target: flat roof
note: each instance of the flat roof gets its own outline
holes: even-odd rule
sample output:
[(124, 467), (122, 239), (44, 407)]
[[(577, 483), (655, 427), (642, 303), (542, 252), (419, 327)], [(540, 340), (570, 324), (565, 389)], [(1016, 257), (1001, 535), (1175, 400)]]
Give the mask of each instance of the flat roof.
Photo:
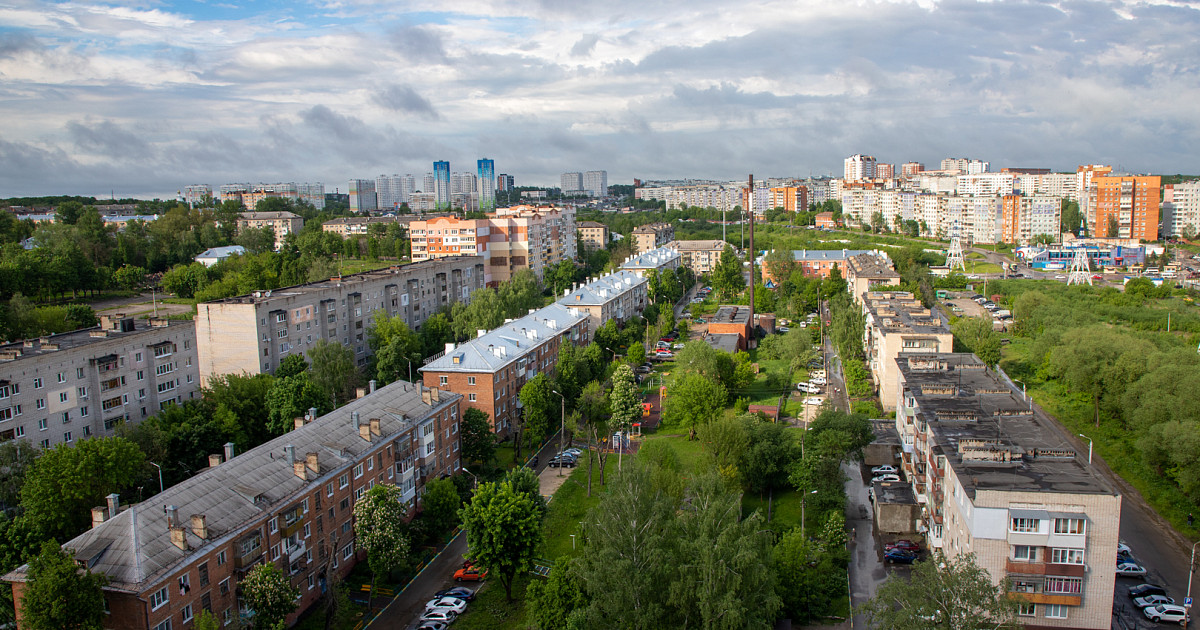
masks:
[(748, 305), (724, 305), (719, 307), (716, 313), (707, 319), (708, 323), (730, 323), (749, 324), (750, 308)]
[(933, 455), (945, 456), (965, 489), (973, 498), (978, 490), (1091, 494), (1117, 494), (1113, 486), (1087, 466), (1065, 431), (1053, 421), (1032, 413), (1028, 403), (975, 355), (967, 353), (904, 354), (895, 360), (902, 377), (906, 394), (917, 401), (920, 420), (928, 424), (934, 435)]
[(926, 309), (911, 293), (902, 291), (867, 291), (863, 293), (863, 306), (878, 327), (886, 332), (908, 332), (928, 334), (951, 334), (940, 313), (932, 309)]
[(739, 344), (740, 335), (733, 333), (720, 333), (716, 334), (707, 334), (704, 339), (712, 348), (733, 354), (739, 351)]
[(848, 259), (847, 264), (848, 269), (852, 270), (855, 277), (882, 278), (900, 278), (899, 274), (891, 268), (891, 266), (877, 256), (870, 254), (859, 254)]
[[(113, 323), (106, 329), (103, 325), (14, 342), (0, 345), (0, 361), (9, 361), (25, 359), (101, 343), (108, 341), (147, 334), (157, 330), (193, 326), (194, 320), (174, 320), (160, 319), (148, 320), (129, 317), (113, 317), (108, 320)], [(125, 326), (132, 326), (131, 330), (122, 330), (121, 321), (129, 322)]]

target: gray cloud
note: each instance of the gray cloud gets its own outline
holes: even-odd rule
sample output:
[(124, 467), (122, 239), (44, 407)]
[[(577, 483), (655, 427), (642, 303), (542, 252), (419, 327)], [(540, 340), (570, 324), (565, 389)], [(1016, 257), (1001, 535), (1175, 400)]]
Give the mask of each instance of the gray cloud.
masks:
[(589, 56), (599, 40), (599, 35), (593, 34), (586, 34), (571, 48), (571, 55), (574, 57), (584, 57)]
[(444, 63), (447, 58), (442, 38), (438, 33), (427, 27), (412, 25), (406, 25), (393, 28), (389, 38), (393, 48), (413, 62)]
[(367, 138), (367, 132), (361, 120), (353, 117), (340, 115), (323, 105), (317, 105), (308, 110), (301, 112), (301, 118), (305, 123), (319, 132), (331, 134), (338, 140), (345, 142), (364, 142)]
[(24, 52), (37, 51), (41, 50), (42, 46), (33, 35), (24, 31), (10, 31), (6, 32), (0, 32), (0, 58), (10, 58)]
[(128, 159), (146, 155), (152, 152), (150, 145), (139, 135), (123, 128), (109, 119), (96, 123), (73, 121), (67, 123), (67, 130), (76, 147), (97, 152), (113, 159)]
[(390, 110), (395, 111), (413, 113), (429, 119), (438, 120), (438, 115), (430, 101), (415, 91), (410, 85), (392, 85), (384, 88), (373, 95), (374, 102)]

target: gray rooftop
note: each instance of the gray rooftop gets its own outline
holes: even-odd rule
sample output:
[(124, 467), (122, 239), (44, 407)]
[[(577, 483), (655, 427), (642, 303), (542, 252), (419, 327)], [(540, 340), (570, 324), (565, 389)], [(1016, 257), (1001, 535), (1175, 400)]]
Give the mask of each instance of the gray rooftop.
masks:
[(726, 241), (716, 240), (675, 240), (666, 244), (665, 247), (674, 248), (682, 252), (687, 251), (704, 251), (719, 250), (723, 251), (726, 245)]
[(207, 258), (223, 258), (238, 254), (246, 254), (245, 247), (238, 245), (217, 247), (206, 250), (195, 257), (196, 259)]
[(194, 326), (194, 322), (186, 320), (174, 320), (158, 319), (148, 320), (119, 316), (111, 317), (105, 316), (101, 318), (101, 324), (95, 327), (0, 345), (0, 361), (10, 361), (78, 348), (85, 346), (102, 344), (109, 341), (143, 335), (167, 328)]
[(950, 334), (949, 329), (938, 312), (926, 308), (911, 293), (902, 291), (866, 291), (863, 295), (864, 308), (870, 313), (874, 322), (885, 332), (909, 332), (929, 334)]
[(1030, 405), (974, 355), (965, 352), (902, 355), (895, 360), (904, 380), (907, 394), (914, 397), (920, 410), (918, 421), (929, 423), (934, 434), (934, 453), (947, 458), (967, 492), (973, 497), (978, 490), (992, 490), (1089, 494), (1115, 494), (1114, 488), (1105, 480), (1091, 471), (1061, 427), (1030, 412)]
[(681, 256), (679, 252), (669, 246), (665, 246), (631, 257), (622, 265), (622, 269), (658, 269), (668, 264), (673, 260), (680, 260)]
[(287, 211), (248, 211), (239, 213), (239, 217), (246, 220), (264, 220), (295, 219), (302, 218), (295, 214)]
[(896, 272), (883, 260), (873, 254), (865, 253), (851, 257), (847, 262), (847, 267), (853, 270), (854, 275), (858, 277), (877, 278), (882, 278), (886, 279), (895, 278), (900, 278), (900, 275)]
[(793, 250), (793, 257), (795, 261), (802, 262), (816, 262), (820, 261), (843, 262), (848, 258), (862, 254), (870, 254), (869, 250), (858, 250), (836, 249), (834, 250)]
[(648, 281), (632, 271), (624, 269), (593, 280), (587, 284), (564, 293), (566, 294), (556, 302), (566, 306), (599, 306), (610, 302), (637, 285), (644, 284)]
[(749, 323), (750, 309), (748, 305), (727, 305), (720, 306), (715, 314), (706, 320), (710, 323), (736, 323), (745, 324)]
[[(391, 384), (217, 466), (209, 468), (139, 504), (133, 505), (63, 545), (75, 551), (77, 560), (110, 577), (110, 588), (140, 590), (158, 581), (194, 555), (205, 554), (238, 538), (248, 526), (258, 524), (266, 512), (279, 509), (281, 501), (299, 501), (301, 492), (327, 481), (324, 477), (373, 448), (393, 440), (413, 426), (462, 397), (442, 390), (439, 401), (426, 404), (422, 399), (422, 387), (401, 381)], [(205, 541), (187, 531), (188, 551), (180, 549), (171, 542), (164, 506), (177, 506), (180, 523), (186, 527), (192, 515), (205, 515), (210, 535)], [(304, 461), (307, 453), (317, 452), (320, 472), (306, 481), (297, 477), (285, 454), (285, 445), (293, 446), (297, 461)], [(351, 414), (357, 412), (363, 425), (373, 418), (380, 419), (380, 435), (369, 442), (361, 437)], [(8, 580), (24, 580), (27, 564), (4, 577)]]
[(529, 351), (587, 318), (585, 312), (555, 303), (521, 318), (507, 322), (501, 326), (446, 351), (442, 356), (421, 367), (420, 371), (437, 372), (480, 372), (493, 373), (524, 356)]
[(710, 334), (705, 336), (704, 339), (712, 348), (733, 354), (739, 351), (739, 343), (740, 335), (733, 333), (723, 333), (719, 334)]

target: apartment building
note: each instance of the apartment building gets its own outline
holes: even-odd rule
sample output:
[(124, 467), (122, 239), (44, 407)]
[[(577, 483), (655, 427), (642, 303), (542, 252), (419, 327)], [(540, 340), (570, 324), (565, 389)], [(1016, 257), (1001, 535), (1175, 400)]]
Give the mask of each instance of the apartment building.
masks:
[[(1158, 227), (1160, 216), (1160, 196), (1161, 176), (1110, 175), (1092, 177), (1092, 185), (1095, 190), (1095, 220), (1088, 223), (1091, 234), (1109, 237), (1132, 238), (1147, 241), (1158, 240)], [(1114, 221), (1118, 232), (1110, 234), (1110, 219)]]
[[(226, 624), (251, 618), (238, 597), (239, 583), (255, 565), (274, 563), (299, 590), (298, 611), (287, 619), (292, 622), (319, 598), (335, 577), (345, 577), (365, 554), (356, 547), (352, 511), (354, 502), (376, 483), (400, 486), (407, 504), (414, 505), (426, 481), (460, 470), (458, 428), (462, 396), (398, 381), (324, 416), (298, 418), (295, 430), (237, 456), (228, 443), (223, 454), (209, 454), (209, 468), (137, 505), (121, 506), (118, 495), (109, 495), (107, 505), (92, 509), (93, 528), (65, 544), (79, 562), (109, 578), (104, 590), (108, 628), (154, 630), (187, 627), (201, 610), (209, 610)], [(28, 573), (27, 564), (6, 575), (20, 612)]]
[(926, 533), (930, 545), (950, 558), (971, 552), (997, 583), (1006, 577), (1020, 598), (1019, 619), (1028, 628), (1110, 629), (1115, 578), (1114, 551), (1118, 542), (1121, 496), (1073, 446), (1075, 440), (1054, 423), (1032, 413), (1030, 404), (972, 354), (933, 353), (901, 355), (895, 359), (899, 379), (895, 403), (897, 428), (902, 446), (902, 465), (921, 509), (920, 529)]
[(676, 249), (664, 247), (630, 257), (621, 265), (621, 269), (630, 271), (643, 278), (652, 270), (659, 272), (672, 271), (681, 266), (682, 256)]
[(1061, 198), (1041, 195), (1035, 196), (1007, 195), (1002, 198), (1002, 227), (1000, 241), (1006, 243), (1029, 244), (1041, 235), (1057, 238), (1061, 230)]
[(788, 212), (807, 211), (809, 204), (808, 189), (803, 186), (786, 186), (784, 187), (773, 187), (768, 190), (768, 204), (769, 208), (782, 208)]
[(600, 250), (605, 249), (609, 241), (610, 235), (609, 227), (601, 223), (593, 221), (584, 221), (577, 224), (577, 231), (580, 239), (585, 247), (595, 250)]
[(196, 333), (200, 377), (205, 381), (217, 375), (232, 373), (273, 373), (283, 358), (291, 354), (305, 354), (320, 338), (352, 348), (358, 365), (365, 365), (371, 351), (365, 336), (378, 315), (398, 316), (415, 331), (433, 314), (458, 302), (468, 302), (471, 292), (484, 287), (484, 263), (479, 256), (457, 256), (332, 278), (322, 281), (197, 304)]
[(189, 208), (194, 208), (199, 207), (211, 202), (213, 198), (213, 191), (211, 186), (206, 184), (197, 184), (185, 186), (183, 193), (185, 202)]
[(844, 179), (850, 181), (869, 180), (875, 178), (876, 159), (872, 156), (867, 156), (858, 154), (849, 157), (844, 160)]
[[(438, 217), (451, 216), (447, 214), (440, 214), (432, 215), (426, 214), (421, 216), (413, 215), (379, 215), (360, 217), (341, 217), (327, 221), (322, 224), (323, 231), (337, 234), (345, 238), (352, 236), (368, 236), (371, 226), (376, 225), (388, 226), (393, 224), (397, 224), (407, 229), (411, 223), (420, 219), (427, 220)], [(459, 252), (464, 255), (473, 255), (473, 252)]]
[[(861, 254), (875, 254), (880, 252), (865, 250), (792, 250), (793, 259), (805, 276), (825, 278), (829, 276), (835, 266), (843, 276), (846, 265), (848, 259)], [(778, 277), (777, 271), (771, 269), (769, 260), (763, 259), (762, 264), (762, 274), (763, 280), (778, 284), (787, 279), (786, 277)]]
[(815, 217), (815, 227), (822, 229), (837, 229), (837, 222), (834, 220), (832, 212), (820, 212)]
[(485, 282), (492, 286), (509, 279), (520, 269), (531, 269), (540, 279), (547, 267), (576, 258), (576, 232), (574, 211), (564, 208), (524, 206), (517, 206), (498, 210), (484, 219), (461, 219), (451, 216), (411, 222), (409, 231), (414, 263), (450, 256), (477, 255), (484, 258), (486, 270)]
[(867, 291), (859, 296), (866, 319), (863, 337), (863, 345), (867, 363), (879, 392), (880, 401), (885, 411), (895, 411), (899, 379), (896, 369), (897, 358), (908, 354), (952, 352), (953, 348), (953, 335), (938, 313), (925, 307), (910, 292), (896, 291)]
[(429, 360), (419, 371), (426, 386), (444, 388), (462, 395), (464, 408), (476, 408), (487, 414), (493, 430), (501, 438), (508, 435), (521, 416), (520, 389), (539, 373), (548, 372), (556, 365), (561, 343), (585, 345), (590, 337), (590, 318), (586, 312), (559, 304), (553, 304), (528, 315), (509, 322), (491, 331), (478, 331), (477, 337), (458, 345), (448, 344), (444, 353)]
[(659, 222), (639, 226), (633, 229), (631, 235), (634, 240), (634, 252), (639, 254), (662, 247), (667, 243), (674, 240), (674, 227), (668, 223)]
[(648, 282), (645, 278), (631, 270), (624, 269), (593, 280), (585, 285), (564, 291), (563, 297), (558, 300), (558, 304), (585, 312), (590, 318), (589, 329), (594, 332), (610, 320), (615, 320), (620, 326), (633, 317), (640, 316), (649, 302)]
[(719, 263), (727, 242), (719, 240), (674, 240), (665, 244), (664, 248), (674, 250), (680, 254), (682, 265), (692, 270), (696, 276), (706, 275), (712, 272)]
[(275, 248), (279, 249), (289, 234), (297, 233), (302, 229), (304, 221), (301, 217), (293, 213), (285, 211), (274, 211), (270, 212), (241, 212), (237, 221), (237, 228), (239, 232), (245, 229), (260, 229), (265, 227), (272, 229), (275, 235)]
[(376, 207), (382, 211), (393, 211), (409, 201), (409, 197), (415, 190), (416, 181), (414, 176), (410, 174), (402, 175), (394, 174), (389, 176), (384, 173), (375, 178)]
[(901, 165), (901, 177), (907, 177), (914, 176), (925, 170), (924, 164), (917, 162), (907, 162)]
[(1195, 237), (1200, 230), (1200, 180), (1171, 185), (1169, 184), (1163, 187), (1162, 217), (1163, 237)]
[(219, 189), (219, 193), (221, 201), (233, 200), (239, 202), (249, 211), (255, 211), (258, 202), (268, 198), (280, 198), (296, 202), (304, 202), (319, 210), (324, 208), (325, 200), (325, 188), (321, 182), (309, 183), (282, 182), (280, 183), (263, 183), (253, 184), (243, 183), (222, 185)]
[(591, 197), (605, 197), (608, 193), (608, 175), (606, 170), (596, 170), (584, 172), (582, 176), (582, 189), (588, 193)]
[(895, 286), (900, 285), (900, 275), (894, 271), (890, 260), (883, 252), (859, 254), (848, 258), (843, 276), (847, 282), (847, 289), (856, 303), (862, 304), (863, 296), (872, 286), (886, 285)]
[(584, 191), (583, 184), (583, 172), (568, 172), (560, 174), (560, 189), (563, 194), (570, 194), (579, 193)]
[(194, 322), (159, 319), (147, 320), (104, 315), (97, 327), (0, 345), (0, 441), (23, 439), (44, 449), (94, 436), (112, 436), (117, 425), (123, 422), (136, 423), (159, 412), (164, 406), (197, 397), (200, 386)]

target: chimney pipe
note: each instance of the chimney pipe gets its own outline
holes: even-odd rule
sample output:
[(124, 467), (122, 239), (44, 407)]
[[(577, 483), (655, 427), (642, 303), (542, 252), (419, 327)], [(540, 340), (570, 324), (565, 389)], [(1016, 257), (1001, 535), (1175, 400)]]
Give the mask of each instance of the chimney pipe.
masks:
[(307, 452), (306, 455), (306, 463), (307, 467), (315, 473), (319, 473), (320, 471), (318, 460), (318, 452)]
[(230, 461), (234, 458), (235, 454), (235, 444), (231, 442), (224, 443), (224, 457), (226, 462)]
[(92, 528), (95, 528), (107, 520), (107, 508), (103, 506), (100, 506), (91, 508)]
[(377, 383), (375, 379), (373, 379), (369, 381), (369, 393), (374, 393), (376, 390)]
[(302, 480), (307, 480), (307, 473), (306, 462), (302, 461), (292, 461), (293, 471), (296, 476)]
[(295, 417), (294, 420), (294, 429), (299, 429), (305, 425), (305, 417)]
[(369, 425), (359, 425), (358, 430), (360, 437), (366, 441), (371, 442), (371, 431)]
[(317, 415), (317, 408), (311, 406), (308, 410), (308, 416), (307, 421), (312, 421), (316, 419)]
[(118, 514), (120, 509), (119, 496), (117, 493), (107, 495), (108, 518), (112, 518)]
[(206, 522), (206, 516), (202, 514), (198, 515), (194, 513), (191, 517), (191, 528), (194, 535), (203, 540), (208, 538), (208, 532)]
[(168, 505), (164, 507), (166, 515), (168, 528), (173, 528), (178, 525), (178, 510), (177, 506), (172, 505)]
[(216, 467), (222, 463), (223, 459), (221, 454), (209, 454), (208, 459), (209, 467)]
[(289, 465), (295, 464), (295, 449), (293, 445), (289, 444), (284, 446), (285, 455)]
[(359, 412), (356, 411), (351, 413), (352, 419), (352, 426), (357, 429), (360, 423), (360, 417)]
[(189, 547), (186, 538), (186, 529), (182, 527), (178, 527), (172, 526), (169, 531), (172, 544), (182, 550), (187, 550)]
[(380, 418), (369, 418), (369, 427), (371, 434), (377, 436), (381, 435), (380, 424)]

